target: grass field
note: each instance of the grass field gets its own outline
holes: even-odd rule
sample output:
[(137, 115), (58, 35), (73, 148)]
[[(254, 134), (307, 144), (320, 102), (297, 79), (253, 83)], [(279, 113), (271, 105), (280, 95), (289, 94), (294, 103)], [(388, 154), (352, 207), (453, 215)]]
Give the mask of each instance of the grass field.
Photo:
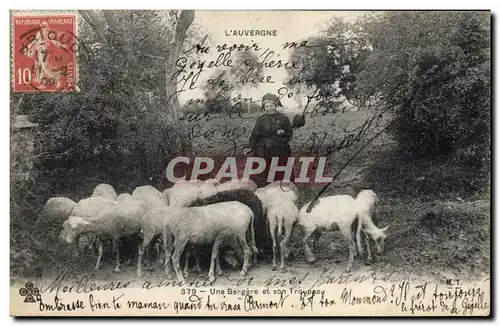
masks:
[[(395, 144), (386, 134), (382, 134), (365, 148), (339, 175), (323, 195), (344, 194), (356, 195), (358, 191), (369, 188), (375, 191), (381, 200), (376, 213), (381, 227), (389, 226), (384, 255), (376, 255), (373, 265), (366, 267), (362, 261), (357, 260), (354, 269), (356, 273), (385, 269), (391, 271), (391, 279), (411, 279), (427, 277), (437, 280), (443, 280), (448, 278), (479, 279), (489, 275), (490, 263), (490, 200), (487, 194), (467, 194), (460, 191), (467, 180), (450, 176), (450, 166), (437, 162), (401, 162), (394, 154)], [(360, 132), (355, 129), (378, 114), (373, 111), (350, 112), (308, 117), (305, 126), (295, 131), (291, 150), (297, 154), (309, 154), (312, 148), (323, 154), (329, 151), (334, 143), (338, 145), (347, 135), (346, 131)], [(188, 123), (192, 129), (193, 149), (195, 155), (231, 155), (234, 151), (240, 155), (248, 140), (255, 118), (245, 114), (248, 119), (235, 119), (215, 114), (210, 121), (193, 121)], [(344, 269), (348, 255), (347, 245), (338, 232), (327, 232), (321, 236), (317, 255), (318, 261), (312, 265), (305, 263), (301, 241), (301, 230), (295, 229), (291, 241), (294, 254), (285, 273), (272, 272), (280, 277), (297, 276), (305, 272), (319, 275), (324, 269), (333, 270), (339, 273)], [(360, 140), (349, 147), (333, 152), (328, 161), (330, 170), (337, 172), (362, 145), (384, 126), (390, 116), (385, 116), (378, 120), (380, 126), (367, 131)], [(97, 273), (96, 279), (124, 278), (134, 276), (134, 266), (127, 267), (120, 275), (111, 273), (112, 268), (110, 264)], [(71, 261), (54, 264), (84, 273), (93, 271), (94, 257), (87, 263)], [(269, 277), (271, 264), (267, 262), (254, 267), (251, 272), (257, 281), (263, 281)], [(309, 201), (316, 195), (320, 188), (301, 188), (299, 206)], [(56, 268), (46, 268), (42, 277), (48, 277), (61, 270)], [(144, 277), (161, 277), (163, 271), (156, 269)], [(322, 145), (316, 140), (313, 147), (312, 137), (325, 137)], [(237, 271), (232, 271), (231, 275), (237, 275)]]

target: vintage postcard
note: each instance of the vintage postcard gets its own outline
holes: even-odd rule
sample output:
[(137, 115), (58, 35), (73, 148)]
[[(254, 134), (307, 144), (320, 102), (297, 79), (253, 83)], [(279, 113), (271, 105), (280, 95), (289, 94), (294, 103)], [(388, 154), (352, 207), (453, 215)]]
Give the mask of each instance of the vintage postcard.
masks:
[(10, 192), (10, 312), (15, 316), (445, 316), (454, 317), (491, 316), (491, 12), (485, 11), (260, 11), (124, 10), (11, 10), (10, 15), (10, 113), (11, 141)]

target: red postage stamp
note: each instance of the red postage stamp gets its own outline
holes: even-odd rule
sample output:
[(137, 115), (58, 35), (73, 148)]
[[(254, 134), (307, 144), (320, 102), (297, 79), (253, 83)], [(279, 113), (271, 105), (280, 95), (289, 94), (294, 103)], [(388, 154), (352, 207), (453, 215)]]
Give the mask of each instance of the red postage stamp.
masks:
[(35, 91), (52, 92), (61, 91), (72, 92), (77, 90), (77, 56), (78, 48), (76, 15), (66, 14), (34, 15), (12, 15), (12, 50), (13, 62), (12, 79), (14, 92), (31, 92)]

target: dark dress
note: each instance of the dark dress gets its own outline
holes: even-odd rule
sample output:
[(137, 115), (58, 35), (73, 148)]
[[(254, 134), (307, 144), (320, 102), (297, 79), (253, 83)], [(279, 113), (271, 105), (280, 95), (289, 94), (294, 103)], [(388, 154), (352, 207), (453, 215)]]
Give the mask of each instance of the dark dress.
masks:
[[(270, 165), (272, 157), (279, 157), (278, 165), (282, 166), (286, 165), (287, 160), (291, 155), (290, 141), (292, 140), (293, 132), (293, 128), (297, 128), (302, 127), (305, 123), (304, 117), (300, 115), (295, 116), (293, 120), (293, 126), (290, 122), (287, 116), (279, 112), (272, 114), (266, 113), (258, 117), (250, 137), (249, 146), (253, 151), (255, 156), (264, 158), (266, 161), (266, 169), (260, 174), (252, 176), (251, 179), (260, 187), (266, 186), (269, 182), (267, 180)], [(275, 178), (271, 181), (283, 180), (284, 172), (277, 171)], [(285, 132), (278, 136), (277, 131), (281, 129)], [(291, 181), (294, 179), (292, 172)]]
[[(291, 155), (290, 141), (292, 140), (293, 132), (293, 128), (297, 128), (302, 127), (305, 123), (304, 115), (298, 115), (294, 117), (293, 124), (290, 124), (289, 118), (283, 114), (278, 112), (273, 114), (266, 113), (258, 117), (250, 137), (249, 146), (253, 151), (254, 156), (266, 159), (266, 168), (262, 173), (249, 177), (257, 184), (258, 188), (266, 186), (269, 182), (267, 180), (272, 157), (279, 157), (278, 166), (285, 166), (288, 159)], [(255, 236), (259, 250), (266, 255), (272, 252), (272, 242), (269, 233), (265, 217), (255, 220)], [(278, 171), (272, 181), (284, 180), (284, 172)], [(284, 133), (278, 136), (277, 130), (284, 129)], [(294, 175), (292, 171), (291, 180), (294, 181)]]

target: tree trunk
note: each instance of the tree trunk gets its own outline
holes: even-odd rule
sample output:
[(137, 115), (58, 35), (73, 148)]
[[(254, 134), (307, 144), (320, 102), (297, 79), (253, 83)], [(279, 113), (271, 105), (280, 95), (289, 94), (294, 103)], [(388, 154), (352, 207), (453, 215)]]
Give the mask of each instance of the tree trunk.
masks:
[(176, 66), (176, 62), (181, 54), (184, 41), (186, 37), (186, 32), (194, 20), (195, 14), (193, 10), (183, 10), (180, 15), (177, 24), (173, 42), (173, 50), (172, 54), (168, 59), (166, 66), (166, 90), (167, 108), (173, 116), (175, 118), (178, 114), (180, 110), (180, 106), (178, 98), (177, 87), (177, 78), (175, 78)]
[[(176, 69), (176, 62), (181, 54), (187, 31), (194, 20), (195, 14), (193, 10), (183, 10), (178, 18), (174, 38), (172, 42), (173, 49), (172, 53), (166, 60), (164, 71), (160, 73), (164, 76), (158, 79), (159, 95), (166, 104), (166, 108), (171, 115), (175, 118), (179, 112), (180, 107), (178, 98), (177, 87), (177, 80), (174, 76)], [(113, 17), (110, 12), (104, 11), (104, 19), (100, 18), (96, 13), (90, 10), (82, 10), (79, 11), (81, 15), (103, 42), (107, 42), (104, 32), (106, 24), (110, 25), (111, 28), (113, 24)]]

